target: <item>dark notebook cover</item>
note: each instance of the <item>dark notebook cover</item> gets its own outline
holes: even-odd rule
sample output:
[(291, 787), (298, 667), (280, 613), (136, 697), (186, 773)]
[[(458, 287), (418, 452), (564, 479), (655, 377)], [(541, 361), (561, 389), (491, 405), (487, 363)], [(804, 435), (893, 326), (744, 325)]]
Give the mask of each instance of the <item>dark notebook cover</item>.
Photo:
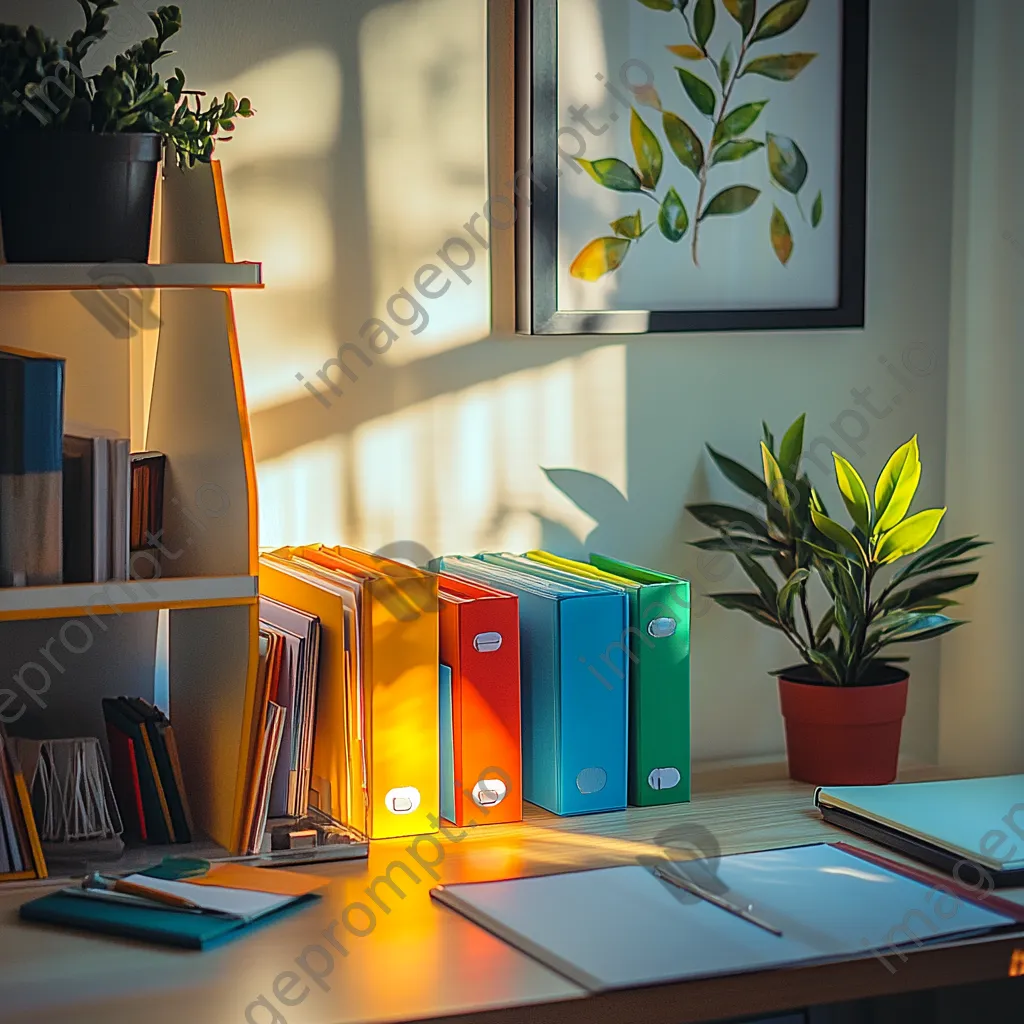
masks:
[(65, 436), (63, 440), (63, 582), (68, 583), (89, 583), (95, 580), (93, 529), (94, 504), (93, 487), (93, 446), (91, 440)]
[(114, 699), (104, 698), (102, 702), (104, 715), (109, 727), (116, 728), (132, 741), (146, 823), (148, 841), (152, 843), (167, 844), (174, 841), (168, 828), (161, 806), (159, 777), (154, 775), (153, 768), (146, 753), (146, 747), (142, 736), (144, 725), (142, 716), (124, 702), (123, 698)]
[(825, 821), (943, 871), (972, 886), (990, 879), (993, 887), (1000, 888), (1011, 888), (1024, 886), (1024, 870), (1016, 868), (1002, 869), (984, 868), (937, 845), (925, 841), (843, 809), (825, 806), (818, 806)]
[(111, 765), (111, 779), (126, 835), (143, 841), (147, 841), (147, 831), (138, 770), (134, 749), (134, 741), (108, 720), (106, 726)]
[(131, 697), (125, 699), (143, 718), (157, 764), (160, 780), (171, 817), (175, 835), (175, 842), (191, 842), (191, 831), (189, 821), (178, 786), (178, 781), (166, 742), (165, 731), (170, 722), (158, 708), (139, 698)]

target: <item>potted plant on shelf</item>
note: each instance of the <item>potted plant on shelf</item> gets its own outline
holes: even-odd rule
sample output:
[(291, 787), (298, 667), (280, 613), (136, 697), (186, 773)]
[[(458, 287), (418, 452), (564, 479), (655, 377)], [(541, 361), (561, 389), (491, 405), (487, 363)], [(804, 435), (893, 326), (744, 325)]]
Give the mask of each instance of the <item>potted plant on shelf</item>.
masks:
[(181, 28), (181, 10), (175, 5), (162, 6), (149, 14), (156, 34), (132, 46), (99, 72), (88, 76), (82, 67), (92, 47), (106, 36), (110, 12), (119, 0), (78, 0), (86, 23), (61, 44), (33, 26), (26, 29), (0, 23), (0, 215), (7, 262), (101, 262), (118, 260), (144, 262), (148, 259), (156, 178), (165, 147), (173, 151), (180, 168), (211, 160), (217, 138), (227, 142), (238, 118), (249, 118), (254, 112), (249, 99), (236, 99), (231, 93), (204, 106), (203, 94), (186, 90), (183, 70), (163, 80), (153, 65), (172, 53), (165, 45)]
[[(832, 518), (802, 470), (803, 415), (788, 430), (776, 452), (772, 433), (764, 426), (761, 476), (708, 446), (712, 458), (724, 475), (757, 503), (758, 512), (717, 504), (689, 504), (688, 511), (718, 535), (695, 543), (698, 548), (732, 553), (755, 588), (754, 592), (710, 595), (722, 607), (739, 610), (785, 635), (800, 654), (801, 664), (777, 672), (791, 777), (816, 784), (881, 784), (895, 780), (909, 675), (900, 665), (908, 659), (890, 655), (890, 646), (939, 637), (964, 623), (945, 614), (956, 603), (948, 595), (975, 583), (978, 573), (962, 570), (985, 544), (973, 535), (930, 546), (946, 510), (932, 508), (909, 515), (922, 472), (916, 436), (892, 455), (876, 481), (873, 494), (847, 459), (833, 452), (837, 485), (852, 523), (848, 528)], [(828, 602), (823, 614), (815, 621), (811, 609), (822, 595)]]

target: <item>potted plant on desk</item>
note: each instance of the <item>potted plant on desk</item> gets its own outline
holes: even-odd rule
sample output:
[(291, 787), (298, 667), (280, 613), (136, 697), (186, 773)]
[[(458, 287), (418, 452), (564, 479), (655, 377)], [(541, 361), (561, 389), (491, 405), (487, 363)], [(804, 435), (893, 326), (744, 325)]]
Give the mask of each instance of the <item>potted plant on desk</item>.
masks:
[[(759, 504), (758, 513), (723, 505), (688, 505), (689, 512), (718, 535), (695, 544), (699, 549), (731, 552), (755, 587), (753, 592), (710, 595), (722, 607), (740, 610), (785, 635), (800, 654), (801, 664), (777, 672), (790, 773), (794, 779), (817, 784), (881, 784), (895, 780), (909, 675), (900, 665), (908, 659), (890, 655), (890, 646), (936, 638), (964, 624), (945, 613), (956, 603), (947, 595), (975, 583), (978, 573), (961, 571), (984, 543), (972, 535), (930, 546), (946, 509), (931, 509), (909, 514), (922, 472), (916, 436), (892, 455), (878, 478), (872, 494), (849, 461), (833, 452), (837, 484), (852, 523), (848, 527), (831, 518), (801, 468), (804, 417), (799, 417), (786, 434), (777, 452), (767, 426), (761, 443), (762, 477), (709, 447), (710, 454), (724, 475)], [(828, 602), (816, 624), (810, 610), (816, 602), (814, 579)]]
[(163, 81), (153, 65), (172, 53), (165, 45), (181, 28), (181, 11), (176, 5), (162, 6), (150, 14), (156, 34), (134, 45), (96, 74), (86, 75), (82, 65), (93, 46), (106, 36), (110, 12), (119, 0), (78, 0), (86, 21), (64, 44), (48, 37), (37, 28), (0, 24), (0, 213), (6, 261), (87, 263), (120, 260), (145, 263), (148, 258), (156, 180), (165, 145), (174, 151), (180, 167), (211, 161), (217, 137), (227, 142), (238, 118), (254, 114), (249, 99), (237, 100), (231, 93), (204, 106), (201, 93), (188, 93), (181, 69)]

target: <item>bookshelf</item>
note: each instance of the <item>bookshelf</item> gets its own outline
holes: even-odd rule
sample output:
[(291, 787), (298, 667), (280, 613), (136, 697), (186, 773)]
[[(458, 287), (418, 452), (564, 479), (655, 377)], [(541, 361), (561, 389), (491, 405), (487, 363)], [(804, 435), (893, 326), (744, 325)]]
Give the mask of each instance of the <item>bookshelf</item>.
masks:
[[(5, 344), (66, 359), (66, 430), (80, 424), (130, 437), (132, 451), (157, 450), (168, 456), (159, 578), (139, 570), (131, 582), (0, 589), (0, 685), (18, 689), (18, 677), (33, 679), (9, 731), (35, 738), (97, 735), (106, 746), (100, 698), (128, 693), (154, 700), (164, 684), (196, 826), (226, 852), (237, 853), (244, 752), (258, 663), (257, 488), (231, 293), (232, 288), (262, 288), (261, 265), (234, 261), (220, 168), (216, 163), (185, 172), (168, 165), (159, 186), (150, 264), (56, 265), (0, 264), (0, 320)], [(189, 843), (173, 849), (189, 855)], [(197, 846), (208, 856), (209, 841)]]

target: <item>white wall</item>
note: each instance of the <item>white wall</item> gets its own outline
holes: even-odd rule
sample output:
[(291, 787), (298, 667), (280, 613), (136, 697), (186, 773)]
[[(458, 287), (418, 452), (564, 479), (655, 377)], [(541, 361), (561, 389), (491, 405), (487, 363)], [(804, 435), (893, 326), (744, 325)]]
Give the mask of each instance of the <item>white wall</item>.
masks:
[(964, 606), (973, 627), (950, 637), (943, 652), (940, 735), (941, 762), (979, 774), (1024, 771), (1024, 686), (1021, 679), (1018, 629), (1022, 587), (1019, 569), (1022, 550), (1019, 511), (1024, 494), (1019, 467), (1022, 420), (1020, 390), (1024, 372), (1024, 208), (1018, 188), (1024, 143), (1019, 134), (1001, 128), (1020, 109), (1024, 96), (1015, 44), (1024, 36), (1024, 8), (1014, 0), (969, 0), (963, 4), (956, 135), (963, 142), (957, 148), (949, 429), (949, 493), (956, 496), (955, 529), (979, 533), (994, 543), (982, 578)]
[[(925, 465), (920, 507), (943, 502), (950, 258), (957, 0), (885, 0), (872, 5), (867, 329), (848, 333), (664, 336), (629, 339), (514, 340), (488, 337), (486, 272), (481, 264), (430, 309), (431, 326), (401, 340), (324, 409), (293, 376), (310, 377), (400, 287), (485, 202), (484, 0), (292, 0), (181, 0), (185, 24), (177, 49), (192, 84), (221, 90), (228, 82), (248, 91), (260, 112), (223, 151), (239, 256), (265, 260), (268, 292), (239, 300), (241, 339), (261, 473), (263, 541), (339, 539), (375, 547), (392, 540), (413, 540), (436, 552), (546, 544), (568, 553), (589, 547), (691, 575), (698, 593), (743, 584), (685, 546), (702, 532), (681, 511), (685, 501), (734, 496), (709, 474), (704, 441), (753, 463), (762, 416), (779, 431), (804, 410), (824, 464), (830, 445), (873, 474), (896, 446), (918, 432)], [(695, 756), (702, 758), (769, 755), (782, 751), (782, 730), (770, 671), (792, 657), (768, 632), (697, 597), (694, 626)], [(938, 649), (916, 651), (904, 754), (929, 761), (936, 757)], [(3, 17), (64, 29), (76, 19), (70, 1), (2, 0)], [(575, 479), (584, 514), (544, 477), (541, 466), (581, 469), (611, 482)], [(854, 402), (867, 389), (878, 418)], [(120, 18), (143, 24), (129, 3)]]

